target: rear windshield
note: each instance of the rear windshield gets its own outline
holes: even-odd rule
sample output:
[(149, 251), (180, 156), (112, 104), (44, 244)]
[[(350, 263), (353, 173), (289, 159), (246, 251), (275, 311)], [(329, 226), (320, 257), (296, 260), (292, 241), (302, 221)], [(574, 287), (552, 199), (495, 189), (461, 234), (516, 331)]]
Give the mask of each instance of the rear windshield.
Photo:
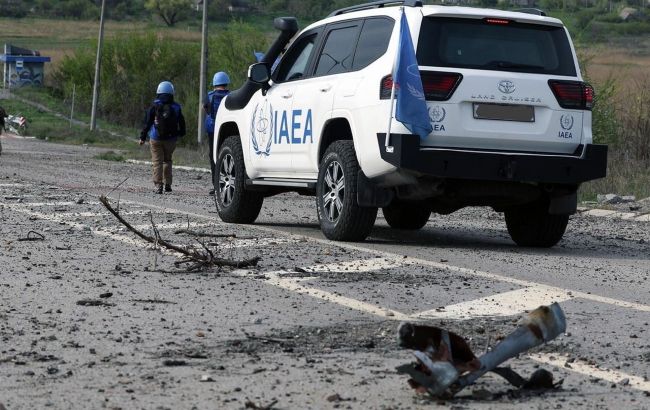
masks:
[(481, 19), (471, 19), (428, 17), (423, 20), (418, 43), (417, 55), (418, 65), (534, 73), (568, 76), (577, 76), (568, 39), (563, 27), (511, 22), (507, 24), (493, 24)]

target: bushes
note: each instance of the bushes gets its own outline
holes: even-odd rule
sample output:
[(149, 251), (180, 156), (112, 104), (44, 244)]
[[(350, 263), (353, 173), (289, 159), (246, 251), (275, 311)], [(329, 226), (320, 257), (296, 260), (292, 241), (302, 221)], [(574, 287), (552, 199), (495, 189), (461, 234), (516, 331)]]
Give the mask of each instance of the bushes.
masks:
[[(183, 140), (187, 143), (194, 140), (197, 124), (199, 84), (200, 43), (173, 40), (164, 35), (151, 33), (146, 35), (120, 37), (106, 41), (103, 48), (100, 98), (98, 106), (99, 116), (106, 120), (128, 127), (140, 127), (144, 111), (152, 101), (158, 83), (165, 80), (173, 81), (176, 89), (176, 100), (182, 104), (188, 130), (188, 137)], [(254, 60), (253, 50), (266, 50), (266, 38), (247, 24), (232, 22), (223, 30), (209, 40), (208, 81), (215, 71), (225, 70), (230, 74), (233, 88), (240, 86), (245, 77), (246, 69)], [(63, 58), (52, 74), (58, 97), (69, 98), (74, 84), (76, 88), (77, 107), (88, 112), (92, 99), (95, 57), (95, 43)]]

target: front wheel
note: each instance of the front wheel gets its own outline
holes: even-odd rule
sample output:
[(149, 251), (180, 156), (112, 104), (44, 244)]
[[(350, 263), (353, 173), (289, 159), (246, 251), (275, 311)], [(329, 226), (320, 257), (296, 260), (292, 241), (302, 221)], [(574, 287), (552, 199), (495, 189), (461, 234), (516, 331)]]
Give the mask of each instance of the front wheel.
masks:
[(226, 139), (220, 147), (216, 163), (214, 176), (215, 202), (219, 215), (224, 222), (249, 224), (254, 222), (260, 213), (264, 197), (262, 193), (245, 190), (246, 173), (242, 147), (238, 136), (231, 136)]
[(543, 247), (547, 248), (556, 245), (562, 238), (568, 225), (569, 215), (553, 215), (548, 213), (548, 203), (545, 201), (540, 201), (536, 203), (522, 206), (505, 211), (505, 219), (508, 231), (512, 239), (518, 246), (531, 247)]
[(322, 231), (328, 239), (343, 241), (362, 241), (369, 235), (374, 225), (377, 213), (377, 208), (367, 207), (360, 207), (357, 202), (357, 179), (360, 167), (357, 160), (352, 141), (347, 140), (333, 142), (326, 151), (320, 164), (317, 185), (317, 192), (316, 199), (318, 216)]

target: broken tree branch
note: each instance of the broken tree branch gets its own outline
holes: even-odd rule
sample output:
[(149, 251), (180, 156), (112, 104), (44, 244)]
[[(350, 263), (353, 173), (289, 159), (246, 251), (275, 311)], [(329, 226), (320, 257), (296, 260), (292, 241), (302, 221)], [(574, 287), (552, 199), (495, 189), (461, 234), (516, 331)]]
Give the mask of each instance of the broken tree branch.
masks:
[[(186, 263), (191, 264), (189, 271), (197, 271), (212, 267), (231, 267), (240, 268), (258, 265), (257, 264), (261, 258), (257, 257), (243, 260), (231, 260), (214, 257), (214, 253), (209, 250), (203, 252), (187, 246), (179, 246), (162, 239), (153, 221), (153, 216), (151, 219), (155, 237), (151, 237), (136, 229), (117, 212), (110, 204), (107, 197), (102, 194), (99, 199), (106, 209), (112, 214), (130, 231), (142, 239), (152, 244), (157, 245), (184, 255), (185, 259), (176, 263), (176, 265)], [(205, 245), (201, 244), (203, 249), (206, 250)]]

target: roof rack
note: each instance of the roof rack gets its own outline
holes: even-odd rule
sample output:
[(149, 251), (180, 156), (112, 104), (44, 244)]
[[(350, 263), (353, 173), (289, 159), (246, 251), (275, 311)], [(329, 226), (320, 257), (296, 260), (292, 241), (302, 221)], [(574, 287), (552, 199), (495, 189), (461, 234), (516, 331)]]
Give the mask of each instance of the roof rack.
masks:
[(547, 14), (542, 10), (535, 8), (523, 8), (521, 9), (517, 9), (513, 11), (517, 12), (531, 14), (537, 15), (540, 16), (546, 16)]
[(382, 8), (389, 5), (401, 5), (409, 7), (422, 7), (423, 4), (421, 0), (394, 0), (392, 1), (375, 1), (371, 2), (348, 7), (336, 10), (329, 14), (327, 17), (331, 17), (356, 11), (378, 8)]

